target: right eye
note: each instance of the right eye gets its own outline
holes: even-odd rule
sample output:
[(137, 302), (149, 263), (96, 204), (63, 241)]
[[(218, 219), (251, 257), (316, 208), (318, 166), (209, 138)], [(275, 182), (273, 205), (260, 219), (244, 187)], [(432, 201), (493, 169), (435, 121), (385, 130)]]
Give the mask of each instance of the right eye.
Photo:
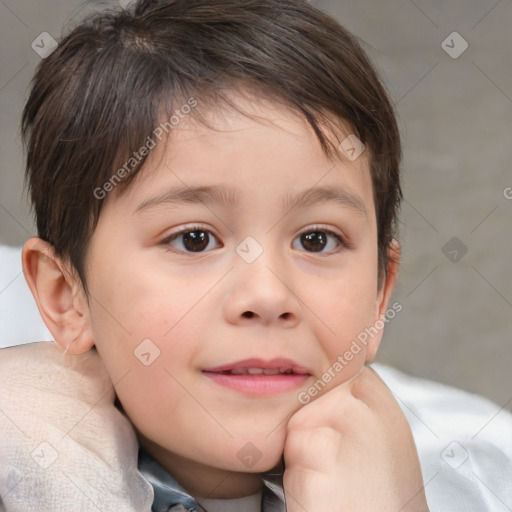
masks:
[(221, 243), (217, 239), (210, 231), (198, 227), (194, 227), (173, 234), (165, 239), (162, 243), (171, 246), (175, 251), (188, 253), (192, 252), (197, 253), (221, 247)]

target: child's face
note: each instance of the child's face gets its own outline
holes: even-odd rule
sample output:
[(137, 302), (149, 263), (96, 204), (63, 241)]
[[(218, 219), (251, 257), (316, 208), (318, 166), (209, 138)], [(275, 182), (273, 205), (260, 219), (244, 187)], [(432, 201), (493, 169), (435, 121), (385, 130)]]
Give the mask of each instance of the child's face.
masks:
[[(174, 473), (193, 471), (200, 465), (236, 472), (266, 471), (278, 462), (282, 453), (287, 419), (303, 405), (306, 392), (349, 348), (360, 332), (375, 323), (386, 306), (385, 286), (378, 287), (377, 230), (367, 152), (353, 162), (329, 162), (307, 122), (278, 106), (263, 103), (243, 106), (276, 124), (260, 123), (226, 110), (215, 117), (217, 132), (185, 118), (174, 130), (168, 144), (153, 149), (147, 168), (124, 195), (108, 197), (86, 255), (86, 272), (90, 292), (89, 321), (94, 341), (112, 379), (122, 406), (149, 448)], [(252, 358), (268, 362), (283, 357), (307, 372), (293, 375), (224, 375), (206, 371)], [(352, 377), (376, 350), (380, 334), (338, 370), (322, 392)], [(241, 456), (247, 452), (260, 460), (253, 465)], [(256, 361), (244, 366), (263, 366)]]

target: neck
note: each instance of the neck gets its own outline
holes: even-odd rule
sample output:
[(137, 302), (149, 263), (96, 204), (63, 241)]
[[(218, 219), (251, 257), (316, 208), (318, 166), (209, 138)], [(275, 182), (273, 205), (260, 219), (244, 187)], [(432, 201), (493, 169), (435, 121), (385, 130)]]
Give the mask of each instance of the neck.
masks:
[(224, 470), (203, 464), (189, 459), (163, 449), (139, 433), (139, 441), (146, 451), (160, 463), (180, 484), (184, 489), (194, 497), (202, 497), (212, 499), (234, 499), (249, 496), (260, 492), (262, 488), (261, 477), (259, 473), (241, 473)]

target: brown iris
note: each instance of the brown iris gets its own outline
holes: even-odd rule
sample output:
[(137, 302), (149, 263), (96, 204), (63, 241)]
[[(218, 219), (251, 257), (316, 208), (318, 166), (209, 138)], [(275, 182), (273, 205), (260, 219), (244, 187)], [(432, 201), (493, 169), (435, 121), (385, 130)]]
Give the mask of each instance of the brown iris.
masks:
[(319, 252), (323, 250), (327, 244), (327, 233), (320, 231), (315, 231), (311, 232), (302, 234), (300, 239), (303, 247), (307, 250), (313, 252)]
[(199, 252), (204, 250), (208, 246), (210, 239), (208, 232), (201, 230), (195, 230), (193, 231), (188, 231), (183, 234), (183, 244), (185, 248), (189, 251), (194, 252)]

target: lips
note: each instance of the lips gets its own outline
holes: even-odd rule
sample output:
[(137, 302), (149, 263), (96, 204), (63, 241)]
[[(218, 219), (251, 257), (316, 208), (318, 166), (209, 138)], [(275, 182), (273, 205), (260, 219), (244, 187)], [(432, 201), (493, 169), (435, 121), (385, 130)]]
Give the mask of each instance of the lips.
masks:
[(254, 396), (263, 396), (279, 394), (295, 389), (301, 385), (311, 374), (307, 368), (289, 359), (279, 358), (266, 361), (254, 358), (202, 370), (203, 374), (217, 385), (229, 388), (239, 393)]

